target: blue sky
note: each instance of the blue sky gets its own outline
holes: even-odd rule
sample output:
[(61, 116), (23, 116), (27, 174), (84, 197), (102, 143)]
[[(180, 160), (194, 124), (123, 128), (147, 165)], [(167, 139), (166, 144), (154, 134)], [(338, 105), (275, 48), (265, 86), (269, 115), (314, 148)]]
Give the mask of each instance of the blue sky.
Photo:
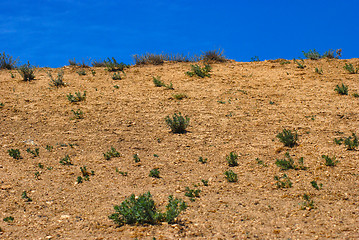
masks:
[(126, 63), (133, 63), (132, 56), (136, 54), (153, 53), (181, 53), (199, 54), (204, 51), (222, 48), (226, 56), (237, 61), (250, 61), (251, 57), (258, 56), (260, 60), (282, 58), (289, 59), (303, 57), (302, 51), (314, 49), (322, 53), (330, 49), (343, 49), (343, 58), (359, 58), (359, 23), (358, 13), (359, 1), (354, 0), (340, 1), (336, 0), (316, 1), (282, 1), (278, 0), (240, 1), (229, 0), (215, 1), (190, 0), (154, 1), (76, 0), (0, 0), (0, 51), (19, 58), (22, 63), (29, 62), (37, 66), (61, 67), (68, 64), (68, 60), (74, 58), (78, 61), (111, 57)]

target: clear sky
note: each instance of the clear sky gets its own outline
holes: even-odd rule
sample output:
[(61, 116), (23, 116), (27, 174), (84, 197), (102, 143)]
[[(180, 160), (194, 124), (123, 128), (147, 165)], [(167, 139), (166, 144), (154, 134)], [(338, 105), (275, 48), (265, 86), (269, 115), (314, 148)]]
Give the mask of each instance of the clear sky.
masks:
[(20, 59), (23, 64), (29, 60), (31, 64), (38, 66), (60, 67), (68, 64), (68, 60), (74, 58), (78, 61), (111, 57), (126, 63), (133, 63), (132, 55), (136, 54), (153, 53), (168, 53), (199, 54), (204, 51), (222, 48), (226, 57), (239, 61), (250, 61), (252, 57), (258, 56), (260, 60), (282, 58), (289, 59), (303, 57), (302, 51), (314, 49), (321, 53), (331, 49), (343, 49), (342, 58), (359, 58), (359, 0), (313, 0), (289, 1), (279, 0), (221, 0), (217, 1), (207, 0), (150, 0), (146, 1), (138, 0), (0, 0), (0, 51)]

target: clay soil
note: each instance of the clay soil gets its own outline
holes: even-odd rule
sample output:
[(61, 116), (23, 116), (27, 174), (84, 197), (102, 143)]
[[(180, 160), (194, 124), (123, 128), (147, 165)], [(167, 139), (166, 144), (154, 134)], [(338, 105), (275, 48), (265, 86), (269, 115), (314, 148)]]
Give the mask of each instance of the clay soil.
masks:
[[(284, 60), (278, 60), (247, 63), (231, 61), (212, 65), (211, 78), (188, 77), (185, 72), (190, 70), (191, 63), (168, 63), (158, 66), (130, 66), (122, 80), (112, 80), (112, 74), (103, 68), (85, 68), (87, 75), (81, 76), (76, 73), (81, 68), (65, 67), (60, 69), (38, 68), (35, 73), (36, 79), (30, 82), (23, 82), (16, 70), (12, 79), (8, 70), (0, 70), (0, 102), (4, 104), (0, 109), (0, 217), (1, 239), (136, 239), (306, 239), (359, 239), (359, 150), (347, 150), (346, 146), (333, 143), (335, 138), (347, 138), (354, 133), (358, 134), (359, 100), (352, 93), (359, 93), (359, 74), (348, 74), (343, 68), (346, 63), (359, 64), (359, 59), (341, 60), (322, 59), (317, 61), (305, 60), (305, 69), (299, 69), (293, 61), (283, 64)], [(155, 225), (126, 225), (119, 227), (107, 217), (114, 212), (113, 206), (118, 205), (132, 194), (139, 195), (150, 191), (158, 208), (164, 212), (169, 194), (182, 199), (188, 204), (187, 210), (179, 215), (175, 224), (161, 223)], [(166, 124), (165, 117), (180, 112), (191, 119), (186, 134), (174, 134)], [(307, 170), (281, 170), (275, 163), (277, 159), (283, 159), (287, 151), (296, 162), (302, 156)], [(276, 136), (283, 128), (298, 132), (298, 144), (292, 148), (285, 147)], [(67, 86), (59, 88), (49, 86), (48, 71), (55, 75), (62, 69)], [(277, 188), (274, 177), (287, 174), (293, 184), (291, 188)], [(86, 100), (78, 103), (69, 103), (67, 93), (86, 92)], [(83, 166), (95, 173), (78, 185), (77, 179)], [(160, 76), (163, 82), (173, 84), (174, 90), (154, 86), (153, 76)], [(229, 167), (225, 157), (231, 152), (238, 153), (238, 166)], [(185, 187), (202, 190), (193, 203), (185, 194)], [(334, 167), (326, 166), (322, 155), (336, 156), (339, 163)], [(334, 89), (341, 82), (349, 86), (349, 95), (339, 95)], [(238, 182), (229, 183), (223, 173), (230, 169), (238, 175)], [(102, 155), (113, 147), (122, 155), (108, 160)], [(307, 194), (313, 202), (314, 208), (302, 208), (303, 194)], [(11, 149), (19, 149), (23, 159), (14, 159), (7, 152)], [(62, 165), (59, 161), (68, 154), (74, 165)], [(159, 168), (160, 178), (149, 177), (152, 168)], [(73, 119), (78, 108), (84, 113), (84, 119)], [(185, 93), (188, 97), (178, 101), (173, 94)], [(27, 152), (28, 147), (32, 150), (39, 148), (39, 157)], [(322, 185), (318, 191), (311, 186), (312, 180)], [(141, 162), (135, 163), (133, 154), (138, 154)], [(207, 164), (199, 162), (199, 157), (208, 158)], [(24, 190), (32, 201), (27, 201), (22, 196)], [(323, 75), (314, 72), (316, 67), (323, 70)], [(46, 145), (54, 147), (51, 151), (46, 150)], [(208, 180), (208, 186), (203, 185), (202, 180)], [(11, 216), (14, 221), (2, 221)], [(126, 177), (118, 171), (127, 172)], [(90, 70), (97, 72), (94, 77)]]

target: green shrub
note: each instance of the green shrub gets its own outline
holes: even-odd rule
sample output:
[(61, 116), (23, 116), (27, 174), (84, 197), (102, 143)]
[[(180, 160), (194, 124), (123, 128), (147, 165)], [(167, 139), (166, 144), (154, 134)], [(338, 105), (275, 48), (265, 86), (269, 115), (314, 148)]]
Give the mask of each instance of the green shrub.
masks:
[(343, 95), (348, 95), (348, 86), (343, 84), (343, 82), (341, 86), (337, 85), (336, 86), (335, 91), (339, 92), (338, 93), (338, 94)]
[(183, 200), (175, 198), (174, 200), (173, 195), (169, 196), (169, 201), (166, 207), (166, 211), (167, 212), (163, 213), (157, 210), (156, 205), (149, 191), (147, 193), (140, 195), (137, 197), (133, 194), (119, 205), (114, 206), (115, 213), (112, 214), (108, 217), (120, 226), (127, 224), (156, 224), (159, 222), (164, 222), (173, 223), (178, 216), (181, 212), (186, 210), (187, 206)]
[(112, 158), (116, 157), (120, 157), (120, 153), (113, 147), (111, 147), (110, 151), (109, 151), (105, 153), (103, 153), (104, 156), (106, 160), (110, 160)]
[(5, 52), (1, 53), (3, 54), (0, 53), (0, 69), (9, 69), (7, 70), (15, 69), (17, 64), (17, 62), (18, 60), (13, 59), (13, 57), (9, 55), (5, 54)]
[(227, 61), (226, 57), (223, 54), (223, 50), (219, 50), (221, 49), (217, 50), (212, 50), (204, 52), (202, 52), (201, 59), (202, 60), (206, 62), (223, 62)]
[(73, 103), (73, 102), (77, 102), (84, 101), (86, 98), (86, 92), (85, 90), (83, 95), (82, 96), (80, 92), (75, 92), (75, 95), (72, 95), (70, 92), (67, 96), (68, 100)]
[(191, 67), (192, 71), (187, 71), (186, 74), (191, 77), (196, 75), (201, 78), (210, 77), (209, 71), (210, 73), (211, 69), (211, 66), (209, 64), (205, 64), (205, 65), (202, 69), (199, 65), (195, 64), (196, 65), (191, 65)]
[(277, 134), (276, 136), (285, 146), (289, 147), (293, 147), (297, 144), (298, 136), (296, 130), (293, 134), (291, 130), (287, 130), (284, 128), (282, 132)]
[(347, 64), (347, 62), (343, 68), (349, 73), (352, 74), (357, 74), (359, 71), (359, 67), (355, 68), (354, 67), (351, 63)]
[(201, 190), (197, 189), (191, 189), (188, 187), (186, 187), (185, 190), (185, 196), (189, 197), (191, 202), (195, 201), (195, 198), (199, 198), (200, 197), (199, 193), (200, 195)]
[(228, 182), (236, 182), (238, 181), (238, 177), (236, 173), (235, 173), (231, 170), (224, 172), (224, 174)]
[(65, 165), (73, 165), (69, 156), (70, 155), (66, 155), (65, 157), (60, 160), (60, 164)]
[(280, 177), (278, 176), (274, 176), (274, 180), (278, 181), (276, 183), (277, 188), (290, 188), (292, 187), (292, 183), (289, 178), (286, 174), (284, 174)]
[(50, 81), (51, 80), (49, 85), (52, 86), (59, 87), (66, 86), (66, 85), (63, 81), (63, 79), (64, 71), (60, 70), (62, 71), (58, 72), (57, 77), (56, 79), (53, 78), (50, 72), (49, 71), (48, 76), (50, 77)]
[(300, 165), (295, 165), (293, 160), (290, 155), (289, 152), (286, 152), (284, 158), (285, 159), (277, 159), (275, 163), (277, 166), (281, 168), (281, 170), (287, 170), (292, 169), (299, 170), (303, 170), (307, 169), (304, 165), (304, 158), (302, 157), (298, 159), (298, 164)]
[(106, 65), (105, 61), (101, 60), (93, 60), (91, 63), (92, 66), (95, 67), (106, 67)]
[(354, 150), (357, 146), (358, 148), (359, 143), (356, 135), (354, 134), (356, 133), (352, 133), (352, 136), (348, 136), (350, 137), (344, 139), (344, 145), (347, 146), (347, 150)]
[(34, 71), (34, 67), (30, 65), (29, 61), (27, 64), (22, 65), (17, 69), (23, 80), (24, 81), (30, 81), (35, 79)]
[(186, 116), (184, 117), (182, 116), (180, 112), (178, 114), (176, 113), (175, 112), (171, 119), (168, 115), (165, 119), (166, 123), (171, 129), (173, 133), (185, 133), (187, 128), (189, 124), (190, 118)]
[(89, 67), (87, 63), (86, 64), (85, 60), (81, 60), (83, 61), (80, 63), (81, 62), (77, 63), (74, 57), (73, 61), (71, 58), (69, 61), (69, 65), (72, 66), (78, 66), (83, 68), (87, 68)]
[(325, 159), (325, 164), (326, 166), (330, 166), (332, 167), (336, 166), (339, 161), (336, 161), (336, 157), (334, 155), (331, 159), (328, 155), (322, 155), (322, 158)]
[(87, 74), (85, 70), (81, 69), (82, 70), (79, 70), (75, 73), (78, 73), (79, 76), (83, 76)]
[(336, 58), (337, 60), (340, 56), (341, 58), (341, 55), (342, 49), (333, 50), (331, 49), (327, 51), (322, 55), (322, 58), (327, 58), (331, 59)]
[(303, 69), (307, 66), (304, 65), (304, 60), (301, 59), (300, 61), (297, 61), (295, 58), (294, 61), (297, 65), (297, 68)]
[(22, 159), (21, 155), (20, 154), (20, 150), (18, 149), (11, 149), (9, 150), (8, 151), (9, 155), (15, 159)]
[(304, 55), (307, 59), (316, 60), (317, 60), (321, 58), (321, 55), (314, 49), (315, 50), (310, 50), (306, 53), (307, 52), (302, 51)]
[(238, 155), (234, 152), (230, 152), (230, 154), (226, 156), (226, 160), (227, 160), (229, 166), (232, 167), (238, 166), (238, 161), (237, 163)]
[(159, 174), (161, 173), (159, 172), (158, 168), (153, 168), (155, 169), (150, 170), (149, 176), (155, 178), (160, 178)]
[(120, 71), (124, 73), (124, 69), (129, 67), (130, 66), (124, 63), (123, 62), (119, 63), (117, 61), (113, 56), (112, 59), (108, 58), (108, 59), (104, 61), (106, 68), (107, 71), (112, 72), (116, 72)]
[(73, 112), (74, 116), (75, 117), (71, 118), (72, 120), (75, 119), (83, 119), (84, 118), (83, 113), (79, 108), (78, 110), (74, 111), (75, 110), (70, 110)]

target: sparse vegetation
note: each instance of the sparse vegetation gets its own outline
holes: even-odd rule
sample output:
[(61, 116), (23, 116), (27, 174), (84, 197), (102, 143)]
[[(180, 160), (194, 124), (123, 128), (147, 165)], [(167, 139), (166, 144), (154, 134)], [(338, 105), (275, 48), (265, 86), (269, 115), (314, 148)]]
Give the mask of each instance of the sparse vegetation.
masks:
[(253, 56), (255, 57), (251, 57), (251, 61), (249, 62), (260, 62), (260, 60), (258, 56)]
[(92, 66), (95, 67), (106, 67), (106, 65), (105, 61), (101, 60), (93, 60), (91, 63)]
[(45, 149), (50, 152), (53, 150), (53, 146), (49, 145), (46, 145)]
[(181, 212), (186, 210), (187, 206), (181, 199), (173, 198), (173, 195), (169, 196), (169, 201), (166, 207), (166, 212), (163, 213), (157, 210), (156, 205), (149, 191), (147, 193), (140, 195), (137, 197), (133, 194), (119, 205), (114, 206), (115, 213), (112, 214), (108, 217), (120, 226), (127, 224), (156, 224), (159, 222), (164, 222), (173, 223), (178, 216)]
[(236, 173), (235, 173), (231, 170), (226, 171), (224, 172), (225, 178), (226, 178), (228, 182), (236, 182), (238, 181), (238, 177)]
[(341, 86), (340, 85), (336, 85), (335, 91), (339, 92), (338, 93), (338, 94), (343, 95), (348, 95), (348, 87), (346, 84), (345, 86), (343, 82)]
[(163, 64), (166, 59), (166, 56), (162, 54), (155, 54), (147, 53), (143, 55), (137, 55), (137, 54), (133, 56), (135, 63), (135, 65), (143, 65), (148, 64), (155, 65), (159, 65)]
[(134, 159), (135, 163), (137, 163), (141, 161), (138, 155), (139, 154), (134, 154), (133, 157), (133, 161)]
[(12, 149), (8, 150), (9, 155), (13, 158), (16, 159), (22, 159), (22, 158), (20, 154), (20, 150), (18, 149)]
[(314, 180), (310, 182), (313, 188), (317, 189), (315, 190), (320, 190), (322, 188), (322, 184), (320, 184), (318, 185), (316, 181), (315, 182)]
[(58, 87), (66, 86), (66, 85), (63, 80), (64, 70), (63, 72), (62, 70), (57, 73), (57, 78), (55, 79), (53, 78), (51, 73), (49, 71), (48, 76), (50, 77), (50, 81), (51, 80), (49, 85), (51, 86)]
[(238, 155), (234, 152), (230, 152), (230, 154), (226, 156), (226, 160), (227, 160), (229, 166), (232, 167), (238, 166), (238, 161), (237, 163)]
[(13, 222), (14, 221), (14, 217), (10, 216), (8, 217), (3, 218), (3, 221), (6, 222)]
[(153, 77), (153, 82), (156, 87), (167, 87), (165, 88), (173, 90), (174, 89), (172, 83), (171, 83), (168, 85), (167, 85), (159, 79), (162, 77), (158, 76), (157, 77)]
[(304, 56), (308, 59), (315, 60), (317, 60), (321, 58), (321, 55), (314, 49), (312, 50), (307, 51), (309, 52), (305, 52), (303, 51)]
[(347, 150), (354, 150), (358, 147), (359, 143), (357, 137), (355, 133), (352, 133), (352, 136), (348, 136), (350, 137), (344, 139), (344, 144), (347, 148)]
[(299, 61), (295, 59), (294, 58), (294, 62), (297, 64), (297, 68), (304, 69), (306, 67), (304, 63), (304, 60), (302, 59)]
[(23, 191), (21, 196), (23, 200), (24, 198), (25, 202), (30, 202), (33, 200), (28, 196), (26, 191)]
[(357, 74), (359, 71), (359, 67), (355, 68), (354, 67), (351, 63), (348, 64), (347, 62), (343, 68), (350, 74)]
[(120, 73), (116, 72), (115, 71), (112, 77), (113, 80), (121, 80), (122, 79)]
[(84, 167), (80, 167), (80, 168), (82, 175), (82, 179), (86, 181), (89, 181), (89, 178), (90, 176), (95, 174), (94, 171), (89, 172), (86, 167), (87, 166), (82, 166)]
[(208, 159), (207, 158), (199, 157), (199, 160), (197, 160), (203, 164), (207, 163)]
[(321, 67), (320, 69), (316, 67), (315, 69), (315, 73), (322, 75), (323, 73), (323, 71)]
[(277, 188), (290, 188), (292, 187), (292, 183), (289, 178), (286, 174), (284, 174), (280, 177), (278, 176), (274, 176), (274, 180), (276, 180), (276, 181), (275, 185), (276, 183)]
[(85, 90), (82, 96), (80, 92), (75, 92), (75, 95), (72, 95), (70, 92), (67, 96), (68, 100), (72, 103), (83, 101), (86, 99), (86, 92)]
[(34, 148), (36, 149), (32, 150), (29, 148), (28, 147), (26, 151), (34, 156), (32, 157), (34, 158), (39, 156), (39, 148)]
[(310, 196), (306, 194), (303, 194), (303, 196), (304, 202), (303, 202), (299, 205), (301, 205), (301, 210), (310, 210), (315, 208), (314, 205), (314, 201), (310, 199)]
[(326, 166), (330, 166), (332, 167), (336, 166), (339, 161), (337, 161), (335, 156), (331, 157), (330, 157), (327, 155), (322, 155), (322, 158), (325, 159), (325, 164)]
[(210, 72), (211, 70), (211, 66), (209, 64), (205, 64), (205, 66), (201, 68), (199, 65), (195, 64), (196, 65), (191, 65), (191, 67), (192, 71), (187, 71), (186, 74), (191, 77), (197, 75), (195, 76), (202, 77), (200, 78), (210, 77), (209, 71)]
[(75, 73), (78, 73), (79, 76), (83, 76), (87, 74), (85, 70), (81, 69), (82, 70), (79, 70)]
[(263, 161), (258, 158), (255, 159), (258, 165), (262, 165), (263, 167), (267, 167), (268, 165), (263, 162)]
[(130, 66), (122, 62), (118, 63), (116, 59), (113, 56), (112, 59), (108, 58), (108, 59), (104, 61), (106, 68), (107, 71), (112, 72), (116, 72), (120, 71), (124, 73), (124, 69), (129, 67)]
[(30, 81), (35, 79), (34, 71), (34, 67), (30, 65), (29, 61), (27, 64), (22, 65), (19, 67), (17, 69), (23, 80), (24, 81)]
[(159, 172), (158, 168), (153, 168), (155, 169), (150, 170), (149, 176), (155, 178), (160, 178), (159, 174), (161, 173)]
[(190, 199), (190, 201), (194, 202), (195, 200), (195, 198), (199, 198), (201, 196), (199, 195), (201, 191), (200, 189), (191, 189), (188, 187), (186, 187), (185, 190), (185, 196), (189, 197)]
[(60, 164), (65, 165), (73, 165), (69, 156), (70, 155), (66, 155), (65, 157), (60, 160)]
[(180, 94), (175, 94), (174, 93), (173, 98), (177, 100), (181, 100), (188, 97), (187, 96), (187, 95), (183, 93), (178, 93)]
[(106, 160), (110, 160), (112, 158), (116, 157), (120, 157), (120, 153), (113, 147), (111, 147), (111, 148), (108, 152), (104, 153), (103, 154)]
[(337, 59), (341, 57), (341, 55), (342, 49), (333, 50), (331, 49), (327, 51), (322, 55), (322, 58), (326, 58), (333, 59), (333, 58)]
[(13, 58), (12, 56), (5, 54), (5, 52), (1, 53), (0, 54), (0, 69), (6, 69), (10, 70), (15, 69), (17, 64), (18, 60), (14, 59)]
[(180, 112), (178, 114), (176, 113), (175, 112), (171, 119), (168, 115), (165, 119), (166, 123), (171, 129), (173, 133), (185, 133), (187, 128), (189, 124), (190, 118), (186, 116), (184, 117), (182, 116)]
[(307, 169), (304, 165), (304, 158), (302, 157), (298, 159), (298, 165), (296, 165), (295, 166), (294, 161), (290, 155), (289, 152), (286, 152), (284, 158), (285, 159), (277, 159), (275, 163), (281, 170), (287, 170), (292, 169), (299, 170), (303, 170)]
[(276, 136), (285, 146), (293, 148), (291, 147), (295, 147), (293, 146), (297, 145), (298, 135), (296, 131), (293, 134), (291, 130), (288, 130), (284, 128), (282, 132), (278, 133)]
[(75, 119), (83, 119), (84, 118), (83, 113), (79, 108), (78, 110), (74, 111), (75, 110), (70, 110), (73, 112), (74, 116), (72, 119), (72, 120)]
[(223, 62), (227, 61), (226, 57), (223, 54), (223, 50), (219, 50), (221, 49), (217, 50), (212, 50), (204, 52), (202, 52), (201, 59), (202, 60), (206, 62)]

